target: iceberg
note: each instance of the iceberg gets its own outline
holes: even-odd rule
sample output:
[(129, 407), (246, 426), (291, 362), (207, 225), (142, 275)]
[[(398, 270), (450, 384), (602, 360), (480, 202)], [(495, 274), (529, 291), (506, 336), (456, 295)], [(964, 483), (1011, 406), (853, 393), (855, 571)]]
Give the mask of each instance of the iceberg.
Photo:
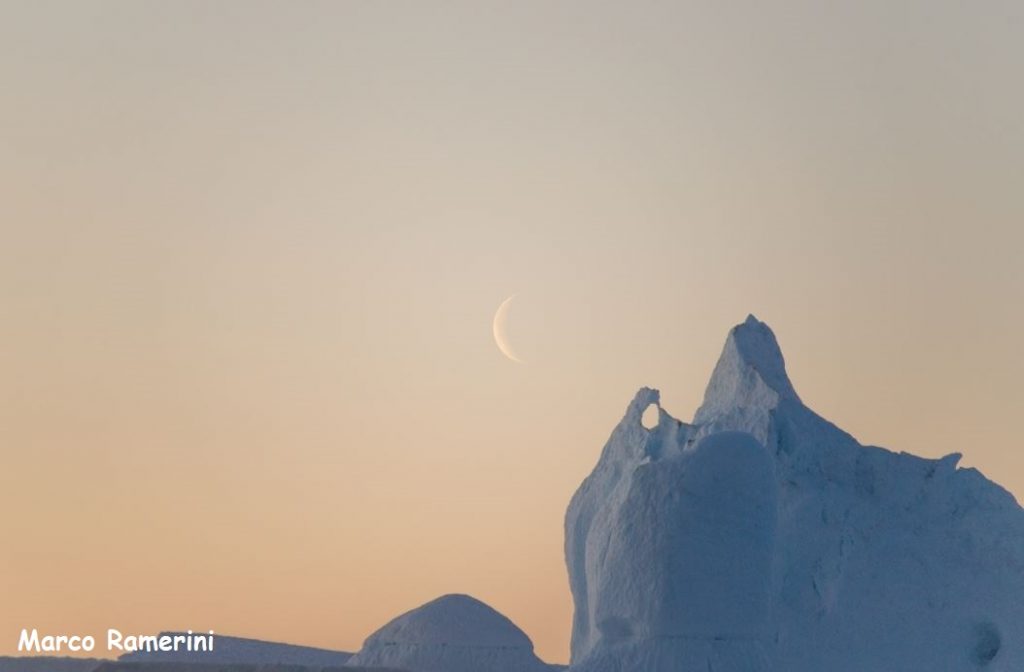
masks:
[[(574, 605), (570, 670), (582, 672), (909, 672), (1017, 671), (1024, 669), (1024, 512), (1009, 493), (974, 469), (958, 467), (959, 453), (933, 460), (863, 445), (804, 405), (787, 376), (783, 355), (770, 328), (752, 316), (731, 331), (692, 424), (681, 422), (661, 408), (657, 390), (641, 388), (612, 433), (596, 465), (572, 498), (565, 519), (565, 553)], [(641, 419), (650, 406), (658, 407), (658, 425), (647, 429)]]
[(397, 617), (368, 637), (361, 650), (348, 661), (349, 666), (398, 668), (412, 672), (552, 672), (563, 668), (547, 665), (534, 654), (532, 641), (511, 620), (484, 603), (467, 595), (452, 594), (443, 596)]

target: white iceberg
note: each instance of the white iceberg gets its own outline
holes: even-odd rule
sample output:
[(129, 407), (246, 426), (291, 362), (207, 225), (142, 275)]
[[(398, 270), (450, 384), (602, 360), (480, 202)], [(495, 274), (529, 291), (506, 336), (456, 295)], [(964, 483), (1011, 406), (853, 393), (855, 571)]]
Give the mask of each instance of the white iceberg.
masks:
[(398, 668), (412, 672), (551, 672), (559, 668), (547, 665), (534, 654), (532, 643), (525, 633), (506, 617), (482, 602), (466, 595), (445, 595), (397, 617), (368, 637), (361, 650), (348, 661), (349, 666)]
[(575, 608), (572, 638), (572, 671), (591, 672), (962, 672), (969, 670), (1016, 672), (1024, 669), (1024, 512), (1011, 495), (973, 469), (957, 468), (958, 454), (935, 460), (863, 445), (804, 406), (789, 380), (772, 330), (752, 316), (731, 331), (693, 424), (679, 422), (659, 407), (657, 426), (647, 430), (640, 421), (646, 408), (660, 403), (657, 390), (641, 389), (609, 439), (595, 468), (573, 497), (566, 516), (566, 556)]

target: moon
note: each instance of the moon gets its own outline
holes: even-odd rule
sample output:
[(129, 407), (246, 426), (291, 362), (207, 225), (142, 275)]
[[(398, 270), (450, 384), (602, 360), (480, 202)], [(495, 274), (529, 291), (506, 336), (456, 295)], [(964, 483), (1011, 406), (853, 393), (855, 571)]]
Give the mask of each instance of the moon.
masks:
[(507, 298), (501, 303), (496, 312), (493, 321), (493, 334), (495, 342), (502, 354), (512, 361), (518, 363), (524, 363), (524, 361), (518, 357), (508, 341), (506, 331), (506, 324), (510, 305), (516, 297), (516, 293)]

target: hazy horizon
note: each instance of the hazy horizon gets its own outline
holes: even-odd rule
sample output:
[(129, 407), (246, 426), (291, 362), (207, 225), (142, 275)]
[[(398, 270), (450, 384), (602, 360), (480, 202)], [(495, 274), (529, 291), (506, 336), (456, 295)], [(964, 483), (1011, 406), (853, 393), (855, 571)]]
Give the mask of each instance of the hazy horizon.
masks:
[[(730, 328), (752, 312), (775, 330), (797, 391), (809, 406), (865, 443), (934, 458), (953, 452), (1021, 498), (1024, 489), (1017, 414), (1024, 405), (1024, 190), (1024, 47), (1020, 3), (743, 3), (611, 3), (125, 2), (5, 2), (1, 5), (0, 206), (0, 501), (5, 552), (0, 560), (0, 654), (14, 654), (21, 627), (55, 632), (198, 630), (351, 651), (390, 618), (446, 592), (470, 593), (512, 618), (548, 662), (566, 662), (572, 609), (562, 552), (564, 509), (633, 395), (643, 385), (659, 388), (666, 411), (690, 420)], [(493, 313), (513, 293), (508, 335), (524, 365), (503, 358), (491, 335)]]

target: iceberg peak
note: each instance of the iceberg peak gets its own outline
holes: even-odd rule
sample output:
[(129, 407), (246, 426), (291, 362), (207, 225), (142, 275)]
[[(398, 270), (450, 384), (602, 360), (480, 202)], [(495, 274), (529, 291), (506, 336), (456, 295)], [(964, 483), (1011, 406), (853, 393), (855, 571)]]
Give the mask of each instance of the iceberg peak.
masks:
[(715, 367), (705, 392), (704, 401), (695, 418), (695, 422), (699, 423), (736, 409), (747, 408), (773, 409), (783, 398), (801, 402), (787, 375), (784, 358), (774, 334), (769, 326), (751, 314), (745, 320), (730, 331), (721, 355)]

